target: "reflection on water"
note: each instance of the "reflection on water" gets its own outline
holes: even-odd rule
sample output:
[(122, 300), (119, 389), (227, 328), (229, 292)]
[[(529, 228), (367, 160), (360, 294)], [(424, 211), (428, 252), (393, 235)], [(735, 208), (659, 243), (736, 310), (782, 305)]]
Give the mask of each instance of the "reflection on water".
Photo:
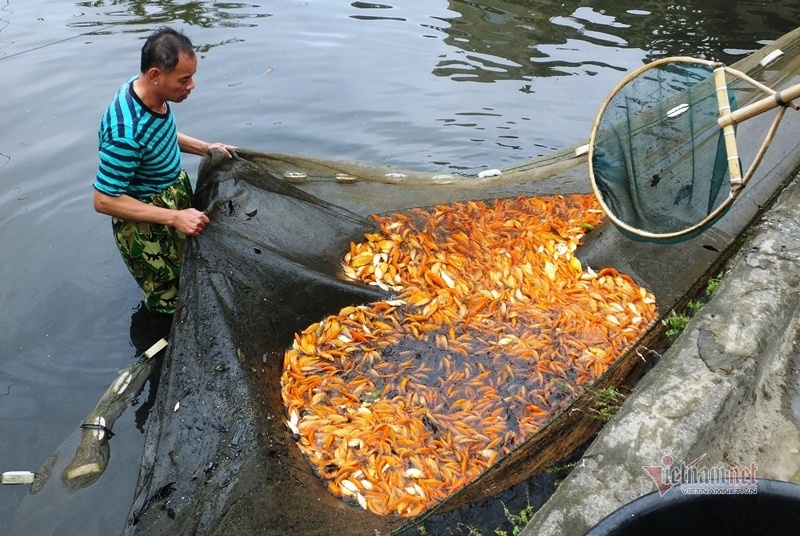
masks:
[[(230, 28), (258, 26), (258, 19), (269, 15), (258, 12), (260, 5), (236, 2), (217, 2), (212, 0), (203, 2), (187, 2), (135, 0), (126, 1), (96, 2), (78, 2), (77, 6), (93, 10), (112, 8), (112, 11), (103, 11), (98, 20), (83, 21), (71, 24), (68, 26), (79, 28), (122, 24), (133, 25), (145, 22), (149, 25), (167, 24), (179, 21), (202, 28), (226, 27)], [(122, 21), (118, 20), (119, 17), (134, 17), (130, 20)]]
[[(719, 0), (669, 2), (609, 2), (601, 8), (586, 6), (582, 0), (556, 1), (449, 0), (445, 13), (440, 2), (422, 2), (421, 8), (428, 18), (417, 22), (426, 38), (442, 39), (450, 48), (446, 54), (441, 54), (432, 73), (459, 81), (492, 82), (503, 80), (529, 81), (542, 77), (592, 73), (592, 66), (624, 69), (613, 64), (613, 55), (598, 61), (596, 47), (641, 50), (643, 59), (651, 60), (666, 56), (685, 55), (731, 62), (794, 28), (800, 16), (800, 2), (734, 2)], [(76, 2), (78, 10), (66, 27), (88, 31), (80, 35), (95, 35), (126, 31), (125, 27), (150, 28), (179, 21), (197, 28), (253, 28), (272, 15), (263, 10), (274, 6), (237, 2), (217, 2), (213, 0), (190, 2), (134, 0)], [(396, 7), (388, 3), (351, 2), (348, 17), (359, 20), (409, 22), (409, 17), (395, 14)], [(9, 22), (7, 13), (13, 13), (12, 0), (7, 0), (0, 8), (0, 35)], [(205, 51), (217, 46), (240, 42), (236, 37), (215, 43), (196, 42), (198, 49)], [(347, 13), (346, 5), (333, 8)], [(7, 43), (0, 42), (0, 54)], [(317, 5), (311, 9), (331, 9)]]
[[(13, 14), (26, 15), (25, 10), (19, 8), (9, 0), (2, 0), (0, 7), (0, 59), (9, 55), (23, 54), (84, 36), (96, 36), (127, 32), (145, 33), (157, 26), (182, 22), (190, 26), (207, 29), (216, 28), (242, 28), (257, 27), (260, 19), (270, 17), (269, 13), (263, 13), (261, 5), (235, 2), (216, 2), (212, 0), (203, 2), (189, 2), (134, 0), (119, 0), (88, 2), (79, 2), (73, 5), (69, 4), (39, 12), (36, 20), (42, 24), (55, 19), (60, 15), (66, 17), (64, 28), (79, 31), (68, 35), (25, 36), (17, 42), (3, 40), (2, 31), (11, 24)], [(236, 38), (220, 43), (195, 43), (199, 50), (208, 50), (221, 44), (236, 43)], [(22, 50), (6, 51), (15, 44), (22, 45)], [(33, 39), (31, 43), (24, 41), (29, 37)]]
[[(388, 10), (392, 9), (392, 6), (384, 4), (375, 4), (363, 2), (353, 2), (351, 6), (358, 9), (371, 10)], [(363, 20), (384, 20), (405, 21), (406, 19), (399, 17), (371, 15), (362, 15), (351, 15), (351, 18)]]
[[(645, 52), (643, 57), (650, 60), (668, 56), (685, 55), (731, 62), (794, 28), (800, 16), (800, 3), (707, 1), (659, 2), (604, 2), (602, 8), (585, 6), (583, 1), (512, 1), (486, 0), (482, 2), (450, 1), (449, 8), (459, 16), (443, 18), (436, 29), (446, 34), (445, 42), (456, 50), (440, 60), (433, 73), (459, 80), (489, 82), (507, 79), (527, 81), (542, 77), (576, 74), (578, 70), (591, 75), (594, 66), (613, 68), (614, 55), (607, 52), (616, 49), (637, 49)], [(606, 51), (599, 62), (597, 46)]]

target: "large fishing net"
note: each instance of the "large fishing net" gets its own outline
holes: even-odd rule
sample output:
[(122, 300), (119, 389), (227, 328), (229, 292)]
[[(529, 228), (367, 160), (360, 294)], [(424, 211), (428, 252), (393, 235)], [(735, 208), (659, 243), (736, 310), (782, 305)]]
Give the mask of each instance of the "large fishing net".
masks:
[[(600, 427), (593, 392), (620, 386), (643, 371), (652, 353), (641, 345), (656, 333), (658, 309), (673, 306), (715, 261), (752, 216), (752, 212), (709, 246), (668, 250), (663, 246), (628, 242), (609, 225), (590, 189), (585, 161), (571, 148), (513, 168), (476, 177), (241, 150), (231, 160), (217, 154), (204, 158), (199, 173), (195, 202), (213, 221), (199, 237), (188, 242), (179, 301), (155, 406), (149, 418), (143, 464), (126, 534), (389, 534), (432, 514), (476, 503), (524, 480), (572, 452)], [(680, 266), (680, 270), (655, 270), (654, 258)]]
[[(147, 431), (161, 436), (152, 462), (169, 466), (174, 478), (140, 500), (130, 526), (140, 530), (161, 506), (185, 523), (216, 526), (219, 511), (234, 509), (221, 523), (250, 523), (254, 510), (276, 530), (330, 533), (333, 523), (358, 533), (391, 529), (438, 506), (504, 460), (596, 381), (614, 360), (639, 339), (655, 318), (655, 298), (626, 274), (584, 267), (574, 254), (582, 238), (602, 222), (602, 212), (591, 194), (556, 194), (546, 181), (516, 182), (514, 198), (504, 193), (525, 169), (482, 180), (436, 175), (419, 176), (389, 168), (357, 169), (346, 163), (323, 164), (294, 157), (241, 151), (231, 160), (218, 156), (203, 161), (196, 200), (214, 222), (198, 241), (189, 241), (181, 302), (171, 340), (173, 355), (164, 368), (179, 394)], [(338, 188), (340, 205), (329, 204), (299, 187), (315, 188)], [(172, 490), (173, 482), (202, 482), (203, 499)], [(501, 488), (525, 478), (525, 473), (504, 471), (492, 480)], [(304, 527), (321, 507), (336, 512), (319, 527)], [(451, 198), (447, 203), (428, 205), (437, 192)], [(523, 193), (525, 183), (530, 190), (549, 189), (548, 194)]]

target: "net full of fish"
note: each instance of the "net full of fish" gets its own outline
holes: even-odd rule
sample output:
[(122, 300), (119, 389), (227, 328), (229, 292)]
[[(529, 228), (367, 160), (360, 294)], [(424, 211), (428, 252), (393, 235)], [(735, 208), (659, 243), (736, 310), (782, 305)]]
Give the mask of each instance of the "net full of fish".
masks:
[(395, 299), (346, 308), (299, 333), (285, 356), (281, 387), (289, 426), (301, 450), (332, 493), (379, 515), (416, 516), (456, 492), (542, 427), (604, 373), (613, 360), (631, 347), (658, 317), (654, 296), (627, 276), (608, 268), (596, 272), (573, 256), (584, 234), (601, 222), (603, 214), (592, 195), (559, 196), (450, 204), (375, 217), (381, 232), (366, 234), (364, 243), (351, 244), (342, 264), (345, 276), (395, 292)]

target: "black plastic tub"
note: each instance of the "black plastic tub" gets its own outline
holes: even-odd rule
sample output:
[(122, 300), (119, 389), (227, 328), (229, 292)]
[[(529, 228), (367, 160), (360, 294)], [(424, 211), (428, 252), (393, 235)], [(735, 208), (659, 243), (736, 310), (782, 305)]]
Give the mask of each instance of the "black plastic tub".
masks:
[(608, 516), (588, 532), (586, 536), (604, 536), (715, 535), (738, 536), (771, 535), (800, 535), (800, 485), (776, 480), (758, 479), (755, 493), (724, 494), (722, 485), (701, 494), (691, 494), (677, 486), (662, 495), (657, 491), (641, 497), (622, 507)]

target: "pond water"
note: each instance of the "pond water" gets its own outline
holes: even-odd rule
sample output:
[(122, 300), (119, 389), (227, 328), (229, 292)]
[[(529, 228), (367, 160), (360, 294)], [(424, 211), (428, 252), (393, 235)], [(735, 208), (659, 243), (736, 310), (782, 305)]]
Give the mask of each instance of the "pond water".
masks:
[[(179, 129), (196, 137), (259, 150), (358, 160), (427, 171), (475, 174), (485, 169), (507, 167), (587, 139), (599, 105), (625, 73), (657, 57), (684, 54), (733, 62), (794, 28), (800, 17), (800, 1), (769, 2), (717, 0), (663, 2), (513, 1), (485, 0), (481, 2), (428, 0), (390, 4), (328, 0), (248, 2), (103, 0), (70, 3), (41, 0), (0, 0), (0, 409), (0, 471), (36, 470), (49, 455), (66, 446), (120, 369), (127, 367), (136, 353), (130, 335), (131, 317), (140, 304), (140, 294), (113, 245), (108, 218), (94, 213), (91, 204), (99, 118), (119, 85), (137, 72), (141, 42), (156, 27), (165, 23), (181, 29), (194, 41), (199, 59), (195, 90), (187, 101), (174, 107)], [(44, 506), (27, 495), (27, 487), (0, 487), (0, 533), (10, 534), (36, 516), (42, 534), (116, 534), (124, 524), (136, 485), (150, 385), (116, 423), (110, 465), (99, 482)], [(183, 162), (194, 179), (199, 159), (188, 155)]]

